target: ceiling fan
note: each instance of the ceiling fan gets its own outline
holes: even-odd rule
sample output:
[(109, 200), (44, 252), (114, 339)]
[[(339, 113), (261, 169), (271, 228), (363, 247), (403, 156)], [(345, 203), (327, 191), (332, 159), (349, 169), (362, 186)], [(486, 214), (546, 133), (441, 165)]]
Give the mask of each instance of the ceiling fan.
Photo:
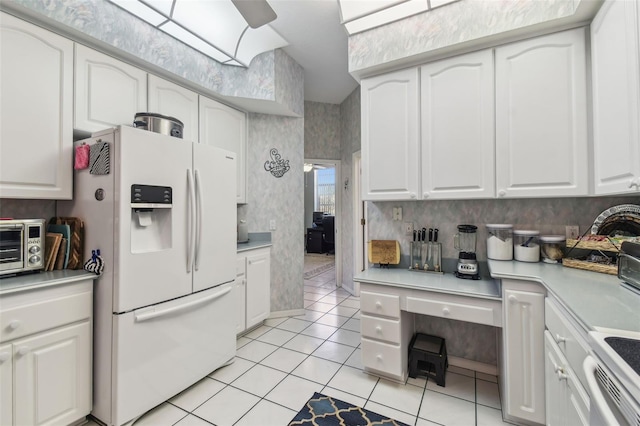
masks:
[(276, 19), (277, 16), (275, 12), (265, 0), (231, 0), (234, 5), (247, 22), (250, 27), (254, 29), (266, 24)]

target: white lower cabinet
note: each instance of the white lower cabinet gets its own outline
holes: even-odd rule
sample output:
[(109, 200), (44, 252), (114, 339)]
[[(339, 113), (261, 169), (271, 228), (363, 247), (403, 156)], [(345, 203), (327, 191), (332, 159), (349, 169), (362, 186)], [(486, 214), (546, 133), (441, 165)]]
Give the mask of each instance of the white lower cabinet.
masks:
[(502, 383), (503, 414), (505, 418), (516, 421), (520, 420), (543, 424), (545, 420), (545, 384), (543, 372), (544, 368), (544, 300), (545, 296), (543, 288), (534, 283), (526, 283), (521, 281), (513, 282), (509, 280), (503, 280), (503, 326), (502, 330), (503, 356), (500, 376)]
[(270, 316), (270, 248), (260, 248), (238, 253), (236, 279), (233, 286), (234, 302), (236, 306), (235, 324), (237, 335), (259, 324)]
[(0, 336), (0, 425), (28, 425), (71, 424), (83, 418), (90, 413), (92, 406), (92, 319), (93, 281), (88, 280), (36, 290), (0, 295), (1, 308), (0, 321), (2, 329)]

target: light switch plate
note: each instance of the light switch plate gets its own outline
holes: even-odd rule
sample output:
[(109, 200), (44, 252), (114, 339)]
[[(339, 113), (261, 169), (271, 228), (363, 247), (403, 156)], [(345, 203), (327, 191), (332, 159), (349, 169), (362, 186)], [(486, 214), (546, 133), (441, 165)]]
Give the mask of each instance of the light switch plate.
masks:
[(276, 229), (276, 221), (277, 220), (273, 219), (271, 221), (270, 219), (270, 223), (269, 225), (270, 231), (275, 231)]

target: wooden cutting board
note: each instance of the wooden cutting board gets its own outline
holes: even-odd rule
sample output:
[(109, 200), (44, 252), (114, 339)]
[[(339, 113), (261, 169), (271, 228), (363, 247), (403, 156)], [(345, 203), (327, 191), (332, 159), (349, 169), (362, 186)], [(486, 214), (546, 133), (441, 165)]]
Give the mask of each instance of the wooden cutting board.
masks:
[(369, 243), (368, 257), (370, 263), (387, 264), (396, 265), (400, 263), (400, 246), (398, 241), (394, 240), (371, 240)]

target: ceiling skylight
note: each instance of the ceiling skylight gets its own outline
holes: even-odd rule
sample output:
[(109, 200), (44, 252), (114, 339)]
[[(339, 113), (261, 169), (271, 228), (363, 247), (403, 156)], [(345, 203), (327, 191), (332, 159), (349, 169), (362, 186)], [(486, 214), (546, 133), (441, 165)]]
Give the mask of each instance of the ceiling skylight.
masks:
[(261, 53), (288, 45), (287, 41), (268, 25), (263, 25), (258, 28), (251, 28), (230, 0), (108, 0), (130, 13), (219, 62), (232, 65), (248, 66), (253, 58)]

